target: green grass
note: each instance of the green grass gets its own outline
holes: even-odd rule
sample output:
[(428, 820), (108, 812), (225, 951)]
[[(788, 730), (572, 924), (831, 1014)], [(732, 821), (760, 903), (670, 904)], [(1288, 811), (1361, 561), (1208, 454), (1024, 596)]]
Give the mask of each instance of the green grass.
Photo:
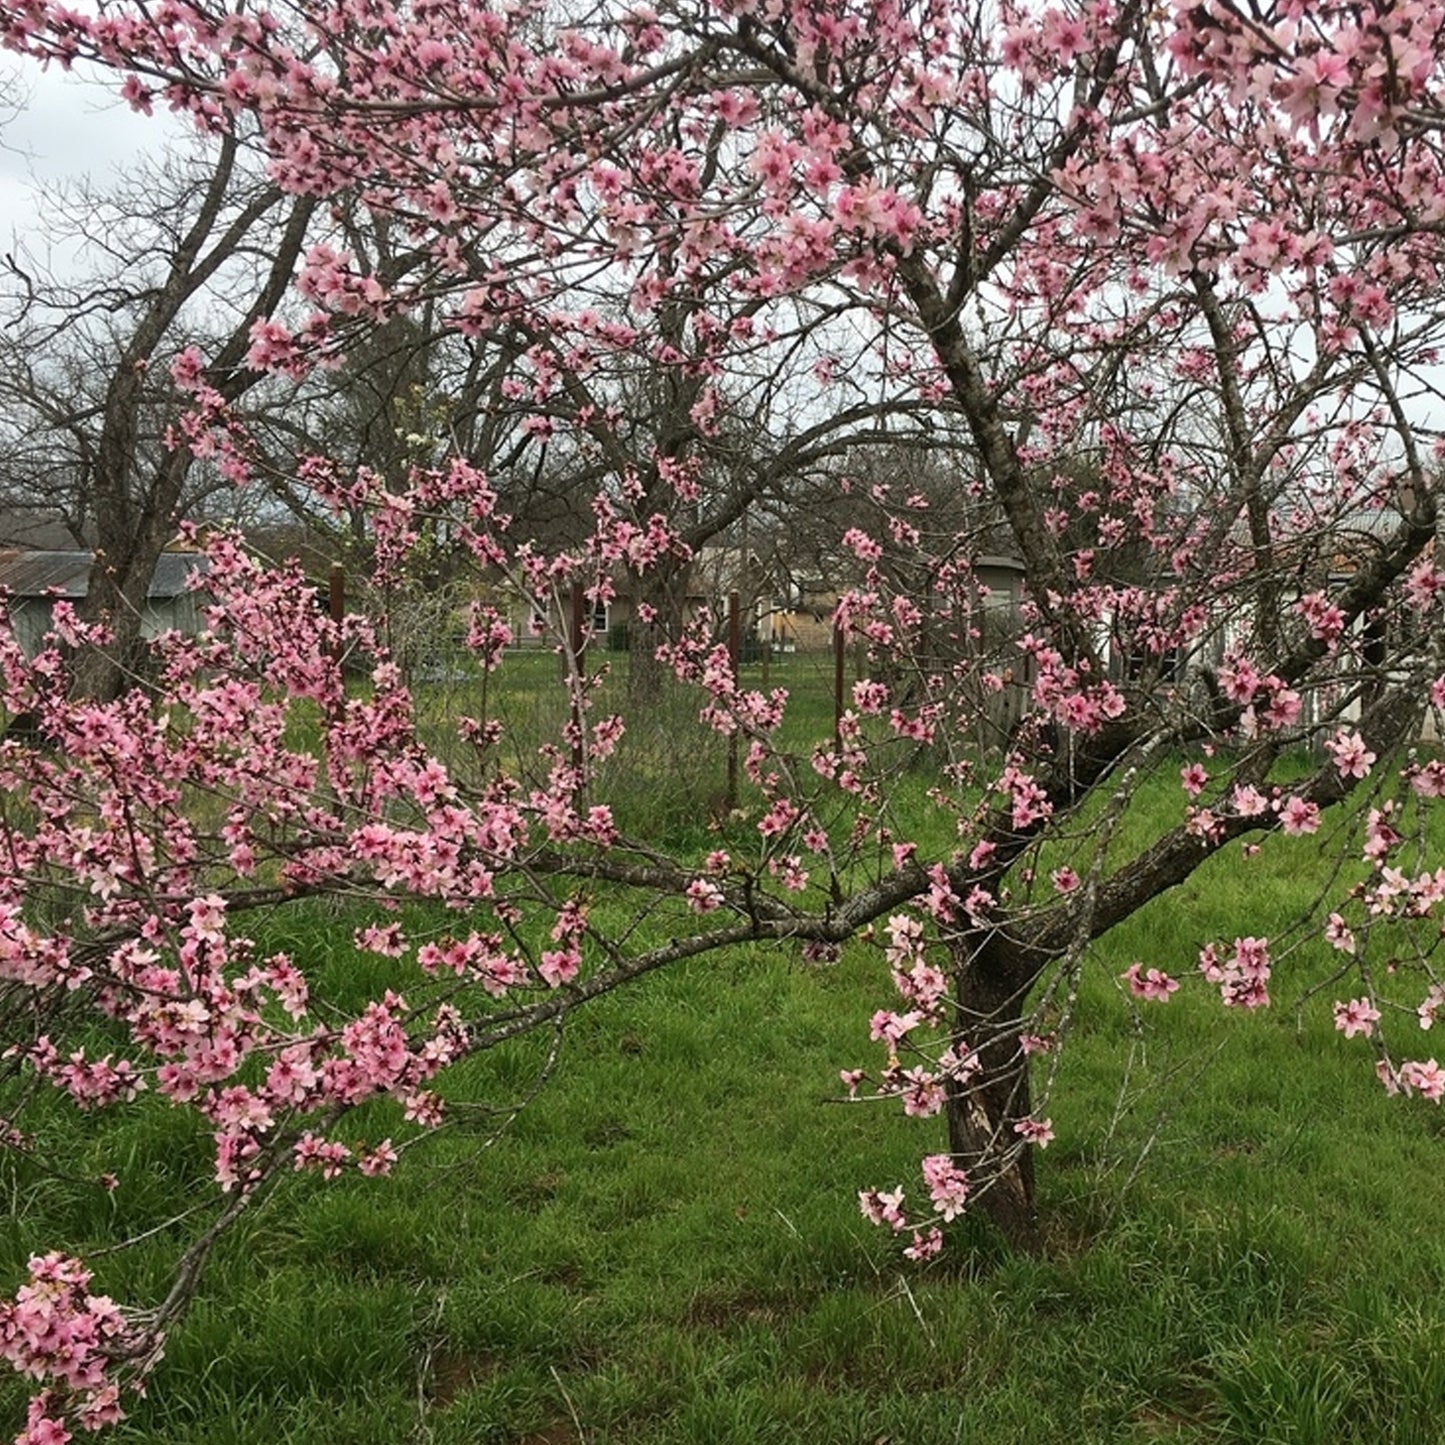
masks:
[[(118, 1437), (129, 1445), (485, 1445), (915, 1445), (1185, 1441), (1436, 1445), (1445, 1433), (1445, 1232), (1438, 1230), (1442, 1113), (1425, 1103), (1387, 1100), (1373, 1079), (1368, 1045), (1343, 1042), (1330, 1025), (1328, 991), (1297, 1012), (1291, 1005), (1333, 966), (1326, 949), (1301, 947), (1284, 962), (1267, 1016), (1228, 1014), (1204, 986), (1186, 989), (1166, 1006), (1133, 1008), (1115, 980), (1133, 958), (1184, 976), (1210, 938), (1285, 930), (1309, 898), (1308, 850), (1268, 846), (1252, 861), (1233, 848), (1109, 936), (1091, 959), (1049, 1110), (1059, 1138), (1039, 1160), (1045, 1244), (1037, 1255), (1010, 1254), (978, 1221), (964, 1221), (935, 1266), (909, 1268), (855, 1207), (860, 1187), (918, 1184), (917, 1158), (944, 1145), (940, 1121), (906, 1121), (893, 1106), (840, 1104), (837, 1069), (876, 1062), (866, 1020), (892, 999), (881, 959), (860, 944), (832, 968), (807, 968), (783, 945), (696, 959), (588, 1008), (568, 1024), (557, 1078), (502, 1136), (468, 1116), (380, 1181), (296, 1179), (225, 1237), (151, 1387)], [(196, 1222), (173, 1217), (208, 1194), (209, 1138), (186, 1114), (150, 1098), (111, 1118), (45, 1105), (54, 1161), (0, 1158), (0, 1284), (9, 1291), (31, 1250), (63, 1243), (87, 1254), (144, 1233), (135, 1248), (96, 1257), (99, 1286), (126, 1301), (155, 1301)], [(692, 782), (661, 789), (662, 768), (696, 721), (662, 714), (630, 738), (623, 804), (672, 841), (707, 846), (706, 798), (726, 754), (694, 749)], [(263, 947), (296, 949), (338, 1004), (393, 986), (401, 965), (355, 954), (350, 915), (306, 904), (267, 921)], [(464, 1062), (445, 1086), (455, 1100), (499, 1101), (525, 1091), (543, 1055), (540, 1039)], [(1183, 814), (1176, 780), (1143, 794), (1121, 830), (1121, 850)], [(905, 780), (902, 809), (946, 848), (949, 819), (924, 804), (922, 774)], [(0, 1427), (22, 1419), (25, 1385), (0, 1384)], [(504, 697), (521, 730), (528, 722), (525, 680)], [(831, 726), (812, 689), (808, 727)], [(97, 1182), (108, 1168), (123, 1175), (114, 1195)]]
[[(585, 661), (589, 675), (600, 679), (590, 697), (589, 719), (595, 722), (613, 713), (625, 713), (628, 726), (616, 756), (601, 765), (597, 793), (613, 803), (620, 828), (672, 847), (692, 839), (709, 821), (728, 810), (728, 741), (698, 720), (702, 697), (693, 689), (669, 688), (639, 708), (627, 705), (631, 655), (590, 648)], [(569, 716), (569, 698), (559, 684), (562, 660), (547, 648), (509, 653), (498, 672), (486, 679), (466, 668), (444, 683), (419, 687), (416, 705), (426, 745), (465, 775), (474, 760), (470, 749), (459, 746), (454, 728), (457, 715), (486, 716), (504, 725), (498, 757), (502, 765), (519, 776), (540, 781), (546, 766), (538, 761), (537, 746), (556, 742)], [(832, 654), (792, 654), (772, 659), (767, 668), (752, 663), (739, 670), (744, 687), (789, 692), (789, 707), (778, 741), (807, 755), (815, 741), (832, 737), (834, 725)], [(850, 692), (856, 671), (850, 659), (846, 685)]]
[[(561, 1075), (497, 1145), (459, 1130), (379, 1183), (298, 1181), (225, 1240), (194, 1310), (121, 1438), (134, 1442), (661, 1442), (1236, 1441), (1437, 1441), (1445, 1380), (1445, 1235), (1429, 1226), (1439, 1202), (1439, 1115), (1428, 1106), (1387, 1101), (1373, 1084), (1365, 1050), (1338, 1042), (1320, 1004), (1305, 1016), (1232, 1017), (1199, 991), (1135, 1020), (1111, 980), (1123, 951), (1088, 982), (1052, 1111), (1060, 1140), (1040, 1159), (1046, 1245), (1038, 1257), (1011, 1256), (977, 1224), (963, 1227), (936, 1268), (906, 1269), (852, 1202), (858, 1187), (914, 1181), (917, 1155), (940, 1146), (937, 1121), (904, 1121), (888, 1107), (835, 1104), (836, 1067), (871, 1060), (865, 1018), (885, 996), (877, 962), (860, 949), (831, 970), (804, 970), (784, 950), (754, 949), (676, 969), (575, 1018), (565, 1039)], [(11, 1178), (14, 1207), (1, 1235), (7, 1275), (49, 1236), (98, 1241), (161, 1224), (206, 1173), (205, 1150), (185, 1117), (152, 1102), (121, 1120), (73, 1125), (88, 1168), (119, 1148), (130, 1162), (115, 1197), (83, 1182)], [(178, 1229), (100, 1262), (102, 1285), (129, 1299), (158, 1290)], [(482, 1096), (524, 1074), (525, 1058), (495, 1054), (467, 1064), (453, 1087)], [(1133, 1052), (1127, 1108), (1118, 1109), (1121, 1070)], [(23, 1391), (5, 1392), (13, 1419)]]

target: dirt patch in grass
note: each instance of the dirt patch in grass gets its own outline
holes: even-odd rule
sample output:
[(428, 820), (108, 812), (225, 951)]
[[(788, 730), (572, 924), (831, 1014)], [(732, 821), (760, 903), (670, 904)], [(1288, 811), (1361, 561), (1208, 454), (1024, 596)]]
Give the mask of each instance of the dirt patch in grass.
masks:
[(528, 1180), (517, 1184), (508, 1192), (508, 1203), (520, 1212), (536, 1214), (556, 1198), (567, 1182), (566, 1171), (553, 1169), (543, 1172)]
[(700, 1292), (694, 1295), (683, 1315), (683, 1323), (690, 1328), (717, 1330), (752, 1324), (777, 1325), (803, 1312), (809, 1307), (808, 1301), (789, 1295), (780, 1295), (757, 1291), (736, 1291)]
[(502, 1359), (491, 1352), (463, 1352), (437, 1351), (430, 1362), (427, 1396), (431, 1404), (438, 1408), (445, 1408), (470, 1389), (496, 1376), (503, 1368)]
[(1186, 1392), (1186, 1398), (1176, 1406), (1160, 1402), (1140, 1407), (1131, 1414), (1130, 1421), (1140, 1439), (1161, 1441), (1195, 1439), (1209, 1417), (1212, 1401), (1207, 1391), (1199, 1389)]
[(569, 1421), (561, 1421), (548, 1426), (541, 1431), (529, 1434), (519, 1440), (516, 1445), (581, 1445), (582, 1438), (578, 1433), (576, 1427)]
[(1107, 1227), (1103, 1219), (1090, 1210), (1054, 1206), (1041, 1213), (1039, 1224), (1040, 1244), (1039, 1252), (1045, 1259), (1073, 1259), (1088, 1253), (1104, 1233)]

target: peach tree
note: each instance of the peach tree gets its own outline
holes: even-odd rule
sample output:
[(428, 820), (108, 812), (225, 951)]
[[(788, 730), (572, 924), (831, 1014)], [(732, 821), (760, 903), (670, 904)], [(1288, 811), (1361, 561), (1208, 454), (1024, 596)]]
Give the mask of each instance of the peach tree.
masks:
[[(482, 671), (506, 673), (517, 613), (536, 613), (564, 659), (565, 722), (523, 765), (484, 705), (453, 720), (461, 751), (429, 747), (376, 615), (328, 616), (296, 569), (262, 567), (233, 536), (211, 537), (204, 633), (155, 641), (145, 683), (106, 703), (72, 696), (71, 658), (106, 649), (106, 628), (57, 605), (51, 643), (35, 657), (3, 643), (3, 707), (35, 728), (5, 741), (0, 946), (9, 1142), (29, 1148), (22, 1106), (43, 1083), (94, 1109), (150, 1091), (199, 1114), (214, 1137), (217, 1204), (159, 1303), (132, 1311), (94, 1294), (82, 1263), (48, 1253), (0, 1319), (7, 1356), (42, 1384), (22, 1440), (53, 1441), (118, 1418), (122, 1383), (142, 1377), (225, 1224), (295, 1171), (380, 1173), (444, 1112), (433, 1082), (450, 1062), (559, 1021), (588, 1000), (690, 956), (764, 939), (824, 958), (865, 933), (883, 952), (876, 1067), (843, 1071), (849, 1089), (947, 1119), (949, 1149), (923, 1160), (922, 1189), (864, 1189), (862, 1209), (925, 1258), (974, 1202), (1017, 1239), (1034, 1225), (1033, 1153), (1051, 1139), (1046, 1090), (1095, 941), (1219, 853), (1353, 818), (1349, 856), (1311, 925), (1337, 952), (1338, 1028), (1367, 1040), (1383, 1087), (1439, 1102), (1445, 1074), (1418, 1039), (1445, 998), (1436, 970), (1445, 872), (1428, 868), (1423, 832), (1445, 776), (1420, 739), (1444, 708), (1437, 353), (1442, 335), (1441, 9), (1429, 0), (1382, 5), (892, 0), (676, 0), (656, 6), (346, 0), (326, 5), (107, 4), (84, 9), (6, 0), (0, 38), (32, 63), (105, 67), (132, 106), (188, 115), (201, 135), (261, 147), (273, 183), (324, 208), (366, 208), (408, 239), (407, 263), (381, 275), (340, 244), (316, 243), (234, 367), (303, 378), (408, 313), (500, 347), (496, 393), (520, 433), (596, 461), (587, 527), (564, 545), (509, 527), (501, 478), (441, 438), (397, 482), (314, 450), (292, 468), (318, 503), (369, 515), (382, 582), (441, 522), (481, 579), (466, 641)], [(717, 482), (718, 446), (766, 393), (800, 432), (853, 409), (879, 428), (926, 424), (955, 433), (956, 508), (871, 473), (862, 497), (837, 465), (850, 576), (835, 621), (868, 662), (830, 736), (789, 747), (787, 691), (749, 688), (704, 623), (659, 629), (653, 660), (696, 694), (701, 719), (739, 744), (745, 817), (704, 857), (624, 833), (606, 796), (607, 765), (630, 719), (605, 713), (566, 619), (574, 591), (592, 605), (691, 563), (685, 527)], [(294, 957), (257, 948), (247, 916), (321, 894), (363, 909), (356, 939), (412, 981), (338, 1016)], [(270, 462), (230, 403), (231, 372), (189, 349), (171, 367), (192, 405), (171, 447), (253, 486)], [(1264, 1007), (1281, 944), (1262, 933), (1202, 941), (1197, 978), (1231, 1008)], [(951, 838), (942, 850), (912, 837), (894, 787), (921, 766)], [(1173, 788), (1173, 818), (1140, 845), (1119, 826), (1141, 786)], [(610, 930), (599, 889), (667, 920), (665, 943)], [(1136, 997), (1167, 1004), (1181, 960), (1144, 959), (1123, 976)], [(1004, 626), (983, 559), (1003, 553), (1026, 580)], [(413, 937), (399, 906), (417, 898), (449, 910), (454, 925)], [(656, 429), (628, 425), (639, 384), (669, 397)], [(394, 1101), (391, 1132), (372, 1138), (353, 1115), (377, 1098)]]

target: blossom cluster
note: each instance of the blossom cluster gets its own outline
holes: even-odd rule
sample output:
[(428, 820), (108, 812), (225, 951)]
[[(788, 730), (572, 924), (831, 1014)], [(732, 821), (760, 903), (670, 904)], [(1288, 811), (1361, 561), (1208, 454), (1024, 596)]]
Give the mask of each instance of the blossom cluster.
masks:
[[(121, 1420), (119, 1367), (136, 1353), (138, 1332), (109, 1297), (90, 1293), (91, 1273), (82, 1263), (57, 1252), (29, 1259), (29, 1277), (11, 1300), (0, 1305), (0, 1353), (20, 1372), (47, 1385), (31, 1402), (25, 1430), (16, 1438), (20, 1445), (64, 1445), (71, 1437), (67, 1421), (90, 1432)], [(160, 1343), (152, 1339), (146, 1347), (142, 1369), (154, 1363)], [(139, 1389), (139, 1377), (131, 1382)]]

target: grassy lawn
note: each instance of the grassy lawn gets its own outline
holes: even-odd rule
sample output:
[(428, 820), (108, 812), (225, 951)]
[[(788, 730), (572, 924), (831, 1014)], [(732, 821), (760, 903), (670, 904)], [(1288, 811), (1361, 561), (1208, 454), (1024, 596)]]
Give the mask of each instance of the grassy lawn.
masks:
[[(125, 1439), (158, 1442), (854, 1442), (1160, 1440), (1437, 1442), (1445, 1387), (1445, 1236), (1431, 1226), (1441, 1197), (1437, 1113), (1383, 1098), (1361, 1050), (1338, 1043), (1322, 1003), (1306, 1016), (1231, 1017), (1200, 993), (1150, 1011), (1141, 1028), (1107, 979), (1089, 986), (1052, 1112), (1060, 1139), (1041, 1159), (1048, 1246), (1040, 1257), (1010, 1257), (973, 1226), (933, 1269), (906, 1268), (852, 1202), (859, 1186), (913, 1181), (918, 1154), (940, 1146), (938, 1123), (834, 1103), (836, 1067), (870, 1058), (864, 1021), (879, 995), (878, 967), (861, 951), (831, 970), (805, 970), (778, 952), (748, 951), (662, 975), (573, 1022), (558, 1077), (497, 1144), (463, 1126), (382, 1182), (298, 1183), (231, 1235)], [(184, 1117), (153, 1105), (106, 1129), (129, 1162), (121, 1191), (13, 1175), (3, 1243), (9, 1273), (51, 1227), (100, 1242), (161, 1224), (206, 1176), (206, 1150)], [(126, 1298), (157, 1289), (165, 1257), (162, 1237), (100, 1262), (104, 1285)], [(526, 1048), (463, 1068), (452, 1091), (483, 1098), (526, 1074)]]
[[(910, 1267), (856, 1209), (860, 1187), (918, 1184), (917, 1158), (944, 1145), (940, 1120), (905, 1120), (894, 1106), (839, 1103), (838, 1068), (875, 1063), (866, 1021), (892, 998), (880, 956), (859, 945), (832, 968), (805, 967), (788, 949), (755, 947), (673, 968), (574, 1017), (563, 1038), (557, 1076), (500, 1136), (494, 1116), (467, 1114), (383, 1181), (298, 1179), (227, 1236), (152, 1385), (116, 1438), (134, 1445), (426, 1445), (742, 1445), (923, 1445), (1141, 1441), (1438, 1443), (1445, 1435), (1445, 1242), (1439, 1110), (1383, 1096), (1364, 1040), (1345, 1043), (1330, 1025), (1330, 992), (1291, 1007), (1330, 967), (1323, 950), (1291, 954), (1267, 1015), (1229, 1014), (1207, 988), (1187, 988), (1166, 1005), (1132, 1008), (1114, 978), (1135, 957), (1184, 975), (1209, 937), (1281, 928), (1310, 897), (1294, 853), (1268, 849), (1252, 864), (1224, 856), (1105, 940), (1085, 983), (1050, 1112), (1059, 1138), (1039, 1160), (1046, 1244), (1037, 1256), (1010, 1255), (980, 1224), (965, 1222), (932, 1267)], [(100, 1286), (126, 1301), (156, 1298), (187, 1224), (168, 1221), (209, 1189), (209, 1141), (193, 1119), (152, 1099), (110, 1118), (56, 1114), (66, 1173), (12, 1157), (0, 1161), (0, 1270), (8, 1290), (32, 1250), (61, 1240), (85, 1253), (151, 1230), (135, 1248), (94, 1258)], [(387, 964), (351, 952), (352, 918), (310, 904), (267, 920), (265, 946), (294, 948), (342, 991), (385, 986)], [(526, 1090), (546, 1049), (537, 1038), (463, 1063), (446, 1086), (457, 1102), (504, 1100)], [(5, 1381), (0, 1419), (19, 1425), (25, 1388)], [(119, 1161), (122, 1187), (108, 1195), (94, 1179)]]

